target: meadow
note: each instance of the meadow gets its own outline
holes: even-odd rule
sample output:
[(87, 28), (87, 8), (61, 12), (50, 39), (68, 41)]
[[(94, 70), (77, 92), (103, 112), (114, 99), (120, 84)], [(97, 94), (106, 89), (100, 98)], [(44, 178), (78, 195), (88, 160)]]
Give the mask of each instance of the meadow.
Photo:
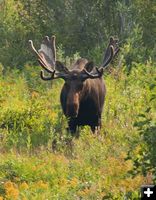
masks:
[(125, 200), (139, 199), (140, 195), (140, 186), (148, 182), (147, 174), (152, 174), (153, 182), (155, 182), (155, 154), (156, 106), (155, 96), (156, 82), (156, 68), (149, 62), (146, 64), (139, 64), (133, 63), (133, 69), (128, 76), (125, 72), (125, 67), (113, 68), (103, 76), (107, 87), (107, 95), (102, 120), (102, 129), (99, 135), (93, 135), (88, 126), (81, 128), (79, 138), (72, 137), (66, 129), (67, 125), (67, 121), (63, 115), (59, 100), (59, 94), (64, 81), (58, 80), (51, 82), (45, 82), (39, 79), (39, 74), (40, 68), (36, 66), (25, 65), (24, 70), (11, 69), (4, 71), (1, 65), (0, 88), (0, 200), (68, 200), (78, 199), (89, 200), (102, 200), (106, 199), (115, 200), (127, 199)]
[[(91, 0), (67, 0), (63, 1), (39, 0), (0, 0), (0, 200), (136, 200), (140, 199), (140, 185), (145, 184), (156, 184), (156, 53), (156, 0), (149, 0)], [(44, 36), (56, 36), (57, 59), (70, 67), (70, 62), (80, 57), (84, 57), (100, 66), (106, 47), (111, 36), (119, 39), (120, 53), (107, 69), (103, 76), (106, 84), (107, 92), (105, 105), (102, 117), (102, 128), (100, 134), (94, 135), (87, 126), (80, 128), (80, 137), (72, 137), (67, 130), (67, 121), (62, 112), (59, 95), (63, 84), (63, 80), (58, 80), (43, 82), (39, 76), (41, 67), (39, 67), (37, 61), (29, 47), (28, 41), (32, 40), (36, 48), (38, 49)]]

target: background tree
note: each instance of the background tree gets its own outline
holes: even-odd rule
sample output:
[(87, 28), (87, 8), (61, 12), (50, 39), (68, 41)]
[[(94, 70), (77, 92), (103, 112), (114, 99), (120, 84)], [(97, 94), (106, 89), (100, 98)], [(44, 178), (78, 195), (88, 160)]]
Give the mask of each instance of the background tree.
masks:
[(8, 66), (22, 67), (27, 61), (33, 61), (32, 57), (29, 51), (28, 40), (32, 39), (38, 42), (42, 39), (43, 35), (49, 35), (56, 34), (58, 44), (61, 45), (66, 55), (71, 56), (74, 52), (79, 52), (81, 56), (93, 59), (93, 55), (96, 62), (99, 63), (101, 60), (103, 50), (111, 34), (119, 38), (124, 49), (124, 56), (128, 69), (131, 69), (131, 62), (144, 62), (150, 58), (154, 61), (155, 57), (156, 39), (155, 35), (156, 33), (156, 4), (154, 0), (149, 1), (141, 0), (93, 0), (89, 1), (83, 0), (50, 1), (32, 0), (10, 0), (2, 2), (0, 8), (1, 12), (0, 17), (0, 61), (3, 65)]

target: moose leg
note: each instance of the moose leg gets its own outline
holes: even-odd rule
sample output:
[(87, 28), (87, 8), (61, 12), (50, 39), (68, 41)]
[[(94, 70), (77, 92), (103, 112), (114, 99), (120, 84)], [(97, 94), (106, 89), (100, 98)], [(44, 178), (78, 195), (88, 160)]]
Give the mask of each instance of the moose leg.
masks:
[(97, 117), (96, 121), (92, 124), (94, 125), (91, 125), (91, 129), (94, 134), (98, 133), (97, 134), (100, 132), (101, 126), (101, 117)]
[(73, 135), (76, 133), (77, 125), (74, 119), (70, 119), (68, 122), (68, 129), (71, 133)]

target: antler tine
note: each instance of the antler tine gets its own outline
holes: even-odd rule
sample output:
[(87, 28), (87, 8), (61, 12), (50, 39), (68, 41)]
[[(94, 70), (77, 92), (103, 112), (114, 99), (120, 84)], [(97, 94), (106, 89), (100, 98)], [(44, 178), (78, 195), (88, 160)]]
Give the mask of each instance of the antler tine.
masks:
[(64, 79), (64, 80), (69, 78), (69, 75), (67, 74), (62, 73), (54, 70), (54, 72), (48, 77), (47, 75), (46, 77), (43, 70), (41, 70), (40, 76), (43, 80), (47, 81), (48, 80), (59, 79), (60, 78)]
[(114, 56), (112, 57), (115, 57), (118, 53), (120, 50), (119, 45), (118, 47), (119, 43), (119, 40), (118, 39), (114, 39), (112, 36), (110, 39), (110, 44), (113, 45), (114, 49)]
[(83, 69), (83, 74), (84, 72), (83, 78), (87, 78), (86, 77), (91, 79), (100, 78), (102, 76), (103, 72), (103, 68), (98, 69), (97, 67), (95, 68), (97, 73), (92, 73), (88, 72), (86, 69)]
[(103, 62), (102, 66), (100, 67), (106, 68), (108, 65), (112, 60), (118, 53), (120, 50), (118, 45), (119, 43), (118, 44), (118, 39), (114, 38), (115, 37), (110, 37), (110, 40), (108, 46), (104, 55)]
[(41, 79), (47, 81), (48, 80), (52, 80), (54, 77), (54, 75), (55, 71), (53, 74), (52, 73), (50, 77), (45, 76), (44, 72), (45, 71), (41, 70), (40, 75)]
[(30, 45), (32, 49), (38, 57), (42, 60), (42, 58), (38, 52), (35, 48), (33, 44), (33, 41), (31, 40), (29, 40)]
[(102, 66), (102, 67), (106, 67), (111, 61), (114, 55), (114, 48), (111, 44), (108, 48), (109, 48), (110, 53), (108, 58), (104, 58), (104, 60)]
[(120, 50), (118, 47), (114, 50), (114, 57), (117, 55)]
[(51, 37), (52, 45), (52, 50), (55, 63), (56, 61), (56, 44), (55, 46), (56, 42), (55, 44), (56, 38), (54, 35)]

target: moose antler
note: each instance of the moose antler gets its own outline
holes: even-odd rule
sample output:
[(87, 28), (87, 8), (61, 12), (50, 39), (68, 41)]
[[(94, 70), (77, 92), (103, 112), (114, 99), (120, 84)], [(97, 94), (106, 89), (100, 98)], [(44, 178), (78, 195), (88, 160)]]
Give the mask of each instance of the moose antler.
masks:
[(104, 67), (104, 68), (108, 66), (108, 65), (117, 54), (119, 52), (118, 41), (119, 40), (112, 38), (114, 37), (110, 37), (110, 41), (106, 50), (104, 56), (102, 67)]
[(50, 73), (53, 73), (55, 69), (56, 55), (55, 40), (55, 36), (52, 36), (51, 41), (48, 36), (46, 36), (41, 44), (41, 46), (39, 50), (37, 51), (34, 46), (32, 40), (29, 40), (29, 42), (33, 51), (34, 51), (37, 56), (39, 62), (44, 69)]
[(100, 78), (102, 76), (103, 72), (103, 68), (99, 69), (96, 67), (94, 67), (94, 63), (92, 62), (88, 62), (87, 65), (91, 65), (92, 67), (92, 69), (90, 73), (85, 67), (81, 72), (81, 75), (82, 79), (87, 79), (88, 78), (93, 79)]
[[(50, 80), (58, 78), (66, 78), (67, 74), (61, 72), (56, 70), (55, 67), (57, 62), (56, 59), (56, 51), (55, 40), (55, 36), (52, 36), (50, 40), (48, 36), (45, 36), (45, 37), (42, 42), (41, 45), (40, 49), (37, 51), (34, 46), (32, 40), (29, 40), (29, 42), (34, 53), (36, 54), (37, 58), (38, 61), (43, 68), (44, 69), (49, 73), (52, 75), (49, 77), (45, 77), (43, 69), (41, 72), (41, 78), (44, 80)], [(66, 67), (66, 72), (68, 71)], [(63, 67), (62, 68), (63, 70)]]
[(84, 68), (82, 72), (83, 72), (82, 77), (87, 77), (92, 79), (96, 78), (100, 78), (103, 74), (105, 68), (106, 69), (109, 64), (117, 54), (119, 51), (120, 50), (118, 46), (118, 40), (113, 38), (114, 37), (110, 37), (110, 40), (104, 55), (102, 66), (100, 68), (96, 67), (94, 71), (89, 72)]
[[(37, 51), (34, 46), (32, 40), (29, 40), (32, 49), (36, 55), (38, 61), (43, 68), (44, 69), (49, 73), (50, 73), (50, 76), (48, 77), (44, 75), (44, 71), (42, 69), (40, 75), (43, 80), (50, 80), (59, 78), (63, 78), (64, 80), (71, 79), (75, 79), (75, 76), (72, 75), (72, 70), (68, 70), (61, 62), (57, 61), (56, 62), (56, 57), (55, 36), (52, 36), (50, 40), (48, 36), (44, 36), (46, 37), (42, 41), (40, 49)], [(78, 78), (85, 80), (89, 78), (92, 79), (100, 78), (103, 74), (104, 69), (105, 69), (119, 51), (118, 42), (118, 40), (117, 40), (112, 37), (111, 37), (107, 48), (104, 57), (102, 66), (100, 68), (94, 67), (94, 66), (93, 62), (88, 62), (79, 74)], [(92, 70), (87, 70), (90, 68)], [(82, 60), (84, 59), (79, 59)]]

